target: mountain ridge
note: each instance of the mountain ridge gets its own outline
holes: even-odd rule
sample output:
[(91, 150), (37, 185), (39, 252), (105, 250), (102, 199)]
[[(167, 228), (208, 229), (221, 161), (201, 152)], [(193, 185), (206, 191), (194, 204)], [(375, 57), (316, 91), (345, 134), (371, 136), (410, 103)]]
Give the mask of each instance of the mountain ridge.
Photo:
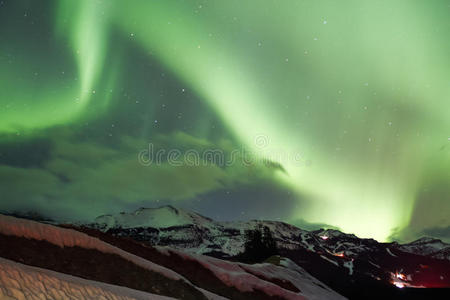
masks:
[[(414, 253), (413, 251), (421, 250), (424, 255), (437, 254), (438, 258), (450, 260), (450, 256), (446, 256), (442, 253), (450, 249), (450, 245), (437, 238), (429, 237), (422, 237), (409, 243), (405, 243), (401, 244), (397, 242), (385, 243), (381, 243), (371, 238), (360, 238), (351, 233), (347, 233), (334, 229), (321, 229), (308, 231), (291, 224), (279, 221), (263, 220), (235, 221), (215, 221), (192, 210), (177, 208), (171, 205), (167, 205), (153, 208), (146, 208), (142, 207), (130, 213), (122, 212), (118, 214), (109, 214), (100, 216), (95, 219), (93, 223), (86, 225), (94, 227), (103, 231), (123, 229), (148, 228), (163, 229), (167, 229), (192, 225), (206, 228), (217, 227), (232, 230), (240, 230), (242, 235), (242, 230), (254, 229), (259, 224), (279, 229), (280, 232), (280, 227), (298, 233), (306, 232), (311, 233), (316, 236), (324, 237), (326, 239), (336, 237), (343, 237), (347, 239), (351, 239), (367, 241), (372, 241), (381, 244), (390, 244), (398, 247), (404, 251)], [(145, 217), (153, 219), (171, 217), (159, 223), (153, 221), (147, 222), (129, 222), (129, 219), (134, 219), (139, 215), (147, 215), (144, 213), (151, 213)], [(427, 247), (427, 245), (439, 243), (441, 247), (434, 253)], [(177, 216), (175, 217), (162, 213), (164, 211), (171, 211)], [(423, 246), (414, 248), (413, 246)]]
[[(288, 223), (266, 220), (234, 221), (216, 221), (189, 210), (165, 206), (165, 207), (137, 210), (139, 216), (150, 214), (151, 222), (138, 222), (146, 226), (130, 226), (136, 216), (136, 212), (109, 215), (115, 222), (103, 222), (100, 218), (93, 223), (83, 225), (115, 236), (129, 238), (153, 246), (168, 246), (190, 254), (211, 256), (227, 260), (240, 260), (245, 247), (245, 232), (267, 226), (276, 241), (278, 250), (281, 255), (292, 260), (311, 274), (343, 295), (352, 296), (353, 290), (359, 286), (366, 286), (371, 289), (375, 283), (377, 291), (392, 286), (396, 288), (413, 287), (450, 287), (450, 245), (437, 239), (425, 237), (411, 243), (401, 244), (396, 242), (382, 243), (370, 238), (360, 238), (353, 234), (345, 233), (335, 229), (304, 230)], [(162, 222), (153, 220), (168, 217)], [(369, 296), (362, 293), (354, 297)], [(167, 211), (171, 211), (171, 215), (166, 215)], [(157, 226), (163, 222), (165, 226)]]

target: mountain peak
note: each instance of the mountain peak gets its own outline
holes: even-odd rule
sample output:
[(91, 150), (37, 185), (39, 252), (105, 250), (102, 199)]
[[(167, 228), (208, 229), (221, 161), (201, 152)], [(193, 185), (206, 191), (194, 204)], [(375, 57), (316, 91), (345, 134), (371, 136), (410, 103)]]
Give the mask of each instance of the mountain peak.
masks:
[(311, 232), (314, 233), (314, 234), (319, 236), (323, 239), (334, 238), (343, 238), (341, 237), (356, 239), (357, 237), (353, 234), (351, 234), (345, 233), (335, 229), (325, 229), (321, 228), (321, 229), (313, 231)]
[(170, 205), (165, 205), (160, 207), (148, 208), (142, 207), (130, 213), (122, 212), (118, 214), (100, 216), (95, 219), (95, 223), (104, 230), (107, 230), (111, 228), (122, 228), (124, 229), (141, 227), (166, 228), (176, 226), (190, 225), (194, 224), (211, 222), (211, 219), (205, 217), (195, 212), (177, 208)]
[(178, 209), (171, 205), (162, 205), (164, 206), (156, 207), (140, 207), (131, 214), (138, 215), (142, 213), (154, 212), (158, 210), (166, 210), (171, 211), (176, 214), (178, 215), (179, 214), (179, 210)]

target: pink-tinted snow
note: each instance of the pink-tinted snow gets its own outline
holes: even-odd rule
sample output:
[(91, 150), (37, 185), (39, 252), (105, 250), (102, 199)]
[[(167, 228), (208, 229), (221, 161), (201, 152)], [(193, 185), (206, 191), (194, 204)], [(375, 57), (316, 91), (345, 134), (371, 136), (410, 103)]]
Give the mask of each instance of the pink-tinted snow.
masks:
[(141, 267), (160, 273), (169, 278), (176, 280), (183, 280), (188, 281), (184, 277), (171, 270), (129, 253), (86, 234), (70, 229), (61, 228), (56, 226), (41, 223), (29, 220), (16, 218), (4, 215), (0, 215), (0, 233), (7, 235), (22, 237), (30, 239), (43, 240), (61, 247), (72, 247), (77, 246), (89, 249), (94, 249), (106, 253), (116, 254), (128, 260)]
[(241, 268), (239, 263), (235, 263), (222, 260), (211, 257), (193, 254), (189, 254), (175, 250), (166, 251), (168, 249), (160, 248), (163, 253), (168, 254), (172, 252), (182, 257), (187, 260), (194, 260), (199, 262), (204, 267), (212, 271), (215, 275), (218, 278), (228, 286), (233, 286), (243, 292), (250, 292), (256, 290), (258, 290), (270, 296), (277, 296), (286, 299), (306, 299), (303, 295), (294, 293), (268, 281), (258, 278), (258, 277), (247, 272), (242, 268)]

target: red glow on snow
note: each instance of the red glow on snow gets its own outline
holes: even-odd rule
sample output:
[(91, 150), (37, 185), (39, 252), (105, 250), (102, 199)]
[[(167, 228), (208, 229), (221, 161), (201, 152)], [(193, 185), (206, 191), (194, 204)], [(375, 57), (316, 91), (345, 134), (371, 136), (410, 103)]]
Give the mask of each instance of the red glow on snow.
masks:
[(407, 278), (404, 274), (400, 273), (396, 273), (396, 276), (398, 279), (405, 280), (406, 282)]
[(404, 288), (405, 285), (403, 283), (397, 282), (392, 283), (397, 287), (400, 288)]

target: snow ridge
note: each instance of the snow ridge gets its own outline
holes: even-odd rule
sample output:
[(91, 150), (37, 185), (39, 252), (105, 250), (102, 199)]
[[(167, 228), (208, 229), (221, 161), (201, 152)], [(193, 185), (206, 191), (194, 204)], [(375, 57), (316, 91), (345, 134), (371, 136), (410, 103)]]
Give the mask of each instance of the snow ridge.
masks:
[(23, 219), (20, 219), (8, 216), (0, 215), (0, 233), (6, 235), (22, 237), (30, 239), (44, 240), (62, 248), (78, 246), (88, 249), (92, 249), (107, 253), (116, 254), (130, 261), (139, 266), (158, 273), (162, 274), (167, 277), (176, 280), (183, 280), (188, 282), (186, 279), (173, 271), (151, 262), (135, 255), (131, 254), (91, 236), (71, 229), (67, 229)]

